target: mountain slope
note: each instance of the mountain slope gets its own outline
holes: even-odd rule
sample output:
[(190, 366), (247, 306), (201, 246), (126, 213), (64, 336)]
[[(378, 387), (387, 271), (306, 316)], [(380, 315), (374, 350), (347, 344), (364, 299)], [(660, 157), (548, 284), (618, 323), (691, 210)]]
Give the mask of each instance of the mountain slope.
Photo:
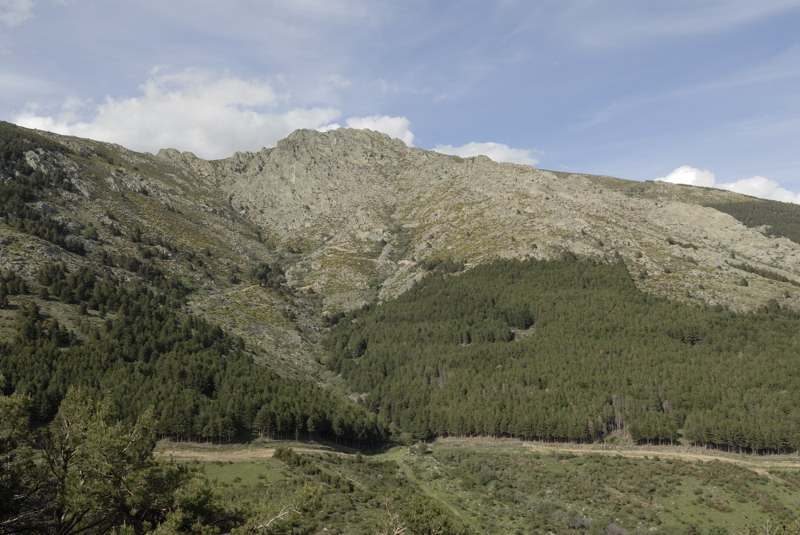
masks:
[[(463, 262), (468, 266), (499, 258), (559, 258), (566, 251), (603, 261), (623, 261), (640, 290), (673, 299), (720, 305), (735, 310), (753, 310), (774, 300), (791, 309), (800, 309), (800, 247), (794, 234), (773, 230), (798, 219), (800, 206), (754, 199), (721, 190), (546, 171), (520, 165), (495, 163), (484, 157), (466, 159), (413, 148), (376, 132), (342, 129), (329, 132), (297, 131), (273, 148), (210, 162), (169, 148), (152, 155), (101, 142), (26, 130), (6, 123), (3, 162), (19, 159), (43, 175), (56, 173), (70, 186), (30, 205), (69, 228), (72, 241), (86, 250), (83, 257), (7, 224), (0, 229), (3, 245), (0, 266), (20, 272), (30, 280), (42, 264), (56, 260), (70, 267), (101, 261), (106, 256), (127, 256), (181, 280), (191, 291), (189, 307), (245, 338), (261, 360), (279, 369), (303, 375), (322, 373), (310, 358), (320, 328), (316, 316), (354, 309), (374, 299), (398, 296), (440, 262)], [(729, 208), (741, 205), (758, 206), (756, 219)], [(271, 285), (253, 275), (265, 266), (276, 278)], [(27, 136), (49, 141), (28, 146), (14, 142)], [(0, 174), (8, 184), (16, 171), (3, 163)], [(286, 285), (274, 283), (285, 270)]]
[(87, 386), (111, 400), (120, 416), (132, 421), (148, 406), (155, 407), (162, 435), (221, 439), (246, 433), (318, 437), (379, 446), (388, 432), (382, 422), (342, 396), (321, 389), (303, 370), (314, 364), (306, 360), (308, 341), (300, 335), (304, 328), (314, 334), (313, 307), (283, 284), (282, 270), (256, 230), (217, 199), (215, 190), (169, 166), (159, 166), (160, 180), (153, 180), (155, 156), (137, 155), (118, 147), (69, 140), (57, 145), (37, 134), (0, 123), (3, 180), (0, 184), (0, 244), (0, 369), (5, 391), (29, 395), (35, 421), (49, 422), (70, 386)]
[[(273, 148), (212, 163), (205, 171), (225, 188), (234, 207), (263, 229), (283, 249), (299, 251), (287, 273), (295, 286), (311, 288), (325, 296), (328, 307), (348, 309), (367, 301), (376, 289), (383, 298), (399, 294), (424, 271), (426, 260), (452, 259), (474, 264), (494, 258), (552, 258), (565, 251), (604, 260), (622, 258), (642, 289), (672, 298), (692, 299), (748, 311), (775, 298), (796, 309), (800, 303), (791, 285), (753, 276), (736, 267), (745, 264), (780, 274), (793, 281), (800, 281), (800, 245), (788, 239), (765, 235), (762, 228), (749, 228), (727, 214), (708, 206), (748, 199), (732, 192), (660, 183), (641, 183), (596, 176), (550, 172), (525, 166), (495, 163), (484, 157), (463, 159), (407, 147), (398, 141), (373, 132), (340, 130), (323, 133), (299, 130)], [(792, 205), (788, 210), (797, 217), (800, 211)]]
[(800, 408), (790, 393), (800, 389), (800, 378), (796, 373), (800, 351), (800, 316), (775, 306), (746, 314), (728, 312), (721, 308), (677, 303), (644, 294), (634, 286), (624, 264), (598, 264), (570, 256), (559, 261), (509, 260), (483, 264), (455, 277), (438, 270), (400, 297), (347, 315), (322, 340), (331, 355), (329, 366), (346, 378), (354, 391), (362, 393), (363, 404), (418, 437), (487, 435), (563, 441), (596, 442), (618, 433), (638, 442), (673, 443), (681, 439), (699, 444), (764, 452), (793, 452), (800, 449)]
[[(38, 423), (47, 421), (70, 385), (84, 385), (110, 398), (122, 418), (131, 419), (146, 406), (154, 406), (164, 435), (224, 441), (236, 433), (331, 440), (364, 448), (416, 435), (479, 434), (576, 440), (688, 441), (704, 445), (762, 452), (794, 451), (799, 445), (797, 391), (799, 207), (709, 189), (546, 171), (477, 158), (464, 159), (411, 148), (378, 133), (360, 131), (296, 132), (273, 148), (211, 162), (167, 148), (152, 156), (102, 142), (36, 132), (0, 122), (0, 372), (5, 391), (29, 394)], [(532, 509), (541, 528), (585, 530), (589, 518), (566, 515), (587, 502), (580, 488), (534, 477), (541, 467), (522, 466), (516, 453), (491, 466), (497, 452), (451, 452), (435, 459), (414, 447), (430, 483), (469, 506), (443, 500), (452, 510), (500, 518), (511, 501), (523, 503), (519, 519), (500, 524), (529, 526)], [(576, 462), (571, 479), (584, 480), (595, 472), (646, 482), (648, 470), (673, 470), (669, 488), (642, 487), (632, 494), (595, 478), (583, 490), (607, 488), (610, 499), (593, 505), (594, 526), (656, 527), (654, 491), (678, 521), (703, 498), (715, 512), (700, 524), (744, 526), (749, 517), (728, 515), (733, 510), (757, 510), (749, 518), (796, 519), (780, 504), (797, 500), (788, 489), (798, 479), (786, 470), (757, 485), (785, 477), (779, 499), (727, 472), (719, 478), (747, 494), (703, 494), (709, 475), (647, 464), (637, 476), (593, 459)], [(491, 492), (502, 491), (489, 516), (483, 502), (459, 491), (488, 483)], [(332, 485), (338, 454), (319, 472), (297, 470)], [(508, 493), (541, 487), (542, 496), (528, 504)], [(284, 483), (258, 483), (258, 500), (263, 500), (263, 485), (283, 496)], [(563, 475), (565, 457), (552, 456), (551, 470)], [(493, 478), (486, 467), (515, 476)], [(349, 507), (335, 498), (336, 513)], [(360, 457), (353, 470), (364, 472)]]

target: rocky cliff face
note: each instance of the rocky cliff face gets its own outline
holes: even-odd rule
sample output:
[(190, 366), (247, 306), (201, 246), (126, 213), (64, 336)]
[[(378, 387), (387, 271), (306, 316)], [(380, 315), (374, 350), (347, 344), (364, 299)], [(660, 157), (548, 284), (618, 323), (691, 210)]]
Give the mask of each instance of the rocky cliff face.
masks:
[[(495, 258), (550, 258), (569, 252), (603, 261), (623, 260), (640, 287), (655, 294), (746, 310), (774, 300), (800, 310), (800, 295), (795, 283), (800, 280), (800, 245), (788, 239), (768, 236), (763, 229), (746, 227), (733, 217), (704, 205), (746, 198), (726, 191), (658, 183), (643, 183), (598, 176), (552, 172), (519, 165), (496, 163), (484, 157), (461, 158), (408, 147), (400, 141), (375, 132), (341, 129), (328, 132), (296, 131), (273, 148), (210, 162), (168, 148), (154, 155), (133, 153), (115, 145), (49, 135), (83, 157), (35, 158), (68, 168), (83, 199), (112, 211), (119, 210), (190, 248), (201, 242), (220, 268), (237, 270), (255, 261), (281, 259), (292, 287), (322, 296), (327, 309), (351, 309), (375, 297), (387, 298), (401, 293), (438, 261), (453, 260), (471, 265)], [(740, 269), (742, 264), (787, 278), (787, 283)], [(106, 216), (93, 207), (96, 220)]]

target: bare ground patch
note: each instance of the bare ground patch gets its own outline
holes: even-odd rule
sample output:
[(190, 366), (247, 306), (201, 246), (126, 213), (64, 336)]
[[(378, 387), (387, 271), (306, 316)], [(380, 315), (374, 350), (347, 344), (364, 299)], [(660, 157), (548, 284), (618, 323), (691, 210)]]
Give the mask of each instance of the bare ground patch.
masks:
[(250, 444), (246, 445), (239, 444), (223, 445), (201, 443), (160, 441), (155, 450), (155, 454), (164, 458), (171, 458), (177, 460), (195, 460), (207, 462), (243, 462), (271, 458), (279, 446), (290, 447), (298, 453), (341, 453), (323, 445), (312, 445), (289, 442), (282, 444), (271, 443), (267, 445)]

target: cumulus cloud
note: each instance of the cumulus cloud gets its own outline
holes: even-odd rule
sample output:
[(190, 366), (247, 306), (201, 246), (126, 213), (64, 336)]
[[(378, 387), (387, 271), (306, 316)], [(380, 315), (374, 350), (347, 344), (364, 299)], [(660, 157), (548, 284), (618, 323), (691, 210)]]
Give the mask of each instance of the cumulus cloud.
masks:
[(442, 153), (455, 155), (463, 157), (468, 157), (484, 155), (497, 162), (507, 162), (533, 166), (539, 162), (532, 155), (535, 151), (526, 149), (515, 149), (503, 144), (491, 142), (480, 143), (476, 142), (472, 142), (461, 146), (443, 145), (438, 145), (432, 150)]
[(761, 176), (757, 176), (732, 182), (717, 183), (715, 175), (711, 172), (687, 166), (683, 166), (676, 169), (664, 177), (658, 178), (654, 180), (674, 183), (717, 188), (766, 199), (800, 204), (800, 194), (792, 192), (782, 187), (776, 182)]
[(16, 26), (27, 20), (33, 16), (32, 12), (34, 5), (34, 0), (0, 0), (0, 21), (9, 27)]
[(269, 84), (259, 81), (250, 81), (228, 76), (216, 76), (205, 71), (188, 69), (173, 73), (156, 70), (142, 87), (140, 96), (119, 98), (109, 97), (100, 105), (72, 100), (66, 101), (57, 116), (43, 115), (35, 109), (29, 109), (15, 117), (14, 122), (24, 126), (119, 143), (135, 150), (155, 152), (160, 148), (173, 147), (194, 152), (203, 158), (220, 158), (229, 156), (239, 150), (257, 150), (265, 146), (271, 146), (297, 128), (317, 129), (340, 116), (338, 109), (317, 107), (307, 108), (286, 106), (286, 98), (277, 94)]
[(715, 187), (716, 181), (714, 173), (706, 170), (702, 170), (688, 166), (680, 166), (664, 177), (656, 178), (655, 181), (660, 181), (678, 184), (682, 184), (709, 187)]
[(782, 187), (776, 182), (761, 176), (755, 176), (755, 177), (743, 179), (735, 182), (718, 184), (718, 187), (744, 194), (767, 199), (800, 204), (800, 194), (792, 192)]

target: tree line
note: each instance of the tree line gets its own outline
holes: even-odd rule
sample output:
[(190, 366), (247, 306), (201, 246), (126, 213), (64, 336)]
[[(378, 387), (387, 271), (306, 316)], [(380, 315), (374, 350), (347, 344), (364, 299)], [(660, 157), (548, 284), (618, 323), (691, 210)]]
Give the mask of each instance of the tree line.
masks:
[(719, 210), (732, 216), (748, 227), (757, 227), (766, 226), (768, 235), (784, 237), (800, 244), (800, 208), (796, 204), (758, 199), (751, 200), (710, 204), (706, 206)]

